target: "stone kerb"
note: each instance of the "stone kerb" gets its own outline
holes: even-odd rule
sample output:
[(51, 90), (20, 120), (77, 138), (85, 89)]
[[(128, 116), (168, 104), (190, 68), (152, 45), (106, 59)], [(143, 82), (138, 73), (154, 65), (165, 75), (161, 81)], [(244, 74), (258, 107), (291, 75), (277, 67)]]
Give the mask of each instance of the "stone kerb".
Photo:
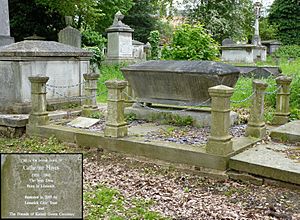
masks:
[(123, 91), (126, 87), (127, 85), (127, 81), (109, 80), (111, 81), (106, 81), (105, 84), (108, 90), (107, 107), (106, 127), (104, 131), (104, 135), (107, 137), (114, 137), (114, 138), (127, 136), (128, 131), (127, 122), (125, 121), (124, 112), (124, 98)]
[(99, 76), (99, 74), (95, 73), (92, 73), (88, 74), (83, 74), (84, 79), (85, 81), (85, 85), (84, 90), (85, 88), (85, 94), (86, 98), (84, 102), (83, 109), (81, 115), (86, 117), (90, 115), (91, 113), (97, 109), (96, 95), (97, 93), (97, 83)]
[(276, 110), (275, 115), (273, 119), (272, 124), (277, 125), (281, 125), (287, 123), (290, 114), (289, 103), (290, 89), (290, 85), (292, 81), (292, 78), (290, 77), (285, 76), (281, 76), (276, 78), (276, 82), (279, 88), (279, 92), (277, 93), (276, 102)]
[(246, 130), (246, 136), (250, 136), (258, 138), (262, 138), (265, 136), (266, 132), (266, 126), (264, 120), (264, 101), (265, 91), (268, 85), (264, 82), (257, 80), (253, 80), (253, 85), (252, 83), (254, 95), (252, 99), (252, 103), (250, 111), (250, 116)]
[(28, 78), (31, 83), (31, 96), (32, 110), (29, 116), (29, 124), (34, 126), (47, 124), (49, 122), (49, 118), (47, 110), (46, 89), (46, 84), (49, 79), (49, 77), (41, 76), (31, 76), (33, 77), (28, 77)]
[(225, 156), (233, 151), (232, 144), (232, 137), (229, 133), (230, 123), (230, 98), (233, 93), (233, 88), (226, 86), (222, 85), (218, 85), (208, 89), (210, 95), (212, 99), (211, 104), (211, 131), (206, 148), (206, 152), (211, 154)]

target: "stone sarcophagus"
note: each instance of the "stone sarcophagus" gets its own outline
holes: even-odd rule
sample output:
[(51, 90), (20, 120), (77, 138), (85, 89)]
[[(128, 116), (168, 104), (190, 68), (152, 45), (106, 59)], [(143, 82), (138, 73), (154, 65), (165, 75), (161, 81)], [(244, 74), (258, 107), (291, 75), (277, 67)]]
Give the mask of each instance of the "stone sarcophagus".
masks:
[(218, 85), (225, 85), (230, 87), (234, 87), (239, 77), (239, 70), (233, 66), (221, 63), (209, 61), (149, 61), (143, 63), (135, 64), (121, 69), (126, 79), (132, 88), (135, 94), (136, 100), (140, 102), (172, 105), (189, 106), (193, 106), (200, 105), (210, 99), (208, 88)]

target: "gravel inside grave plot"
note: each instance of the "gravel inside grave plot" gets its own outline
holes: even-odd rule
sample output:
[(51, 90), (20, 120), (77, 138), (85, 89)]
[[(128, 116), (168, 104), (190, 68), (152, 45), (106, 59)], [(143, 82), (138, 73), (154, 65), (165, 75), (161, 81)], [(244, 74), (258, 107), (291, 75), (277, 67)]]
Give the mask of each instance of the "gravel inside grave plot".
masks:
[[(160, 129), (157, 131), (153, 132), (149, 132), (149, 133), (145, 135), (145, 141), (158, 140), (166, 141), (171, 142), (182, 144), (189, 144), (193, 145), (204, 144), (207, 142), (208, 137), (210, 134), (210, 127), (206, 127), (200, 128), (189, 126), (186, 126), (182, 127), (170, 127), (166, 129)], [(230, 134), (234, 137), (240, 137), (245, 135), (245, 131), (246, 125), (244, 124), (240, 124), (242, 125), (235, 125), (230, 128)]]

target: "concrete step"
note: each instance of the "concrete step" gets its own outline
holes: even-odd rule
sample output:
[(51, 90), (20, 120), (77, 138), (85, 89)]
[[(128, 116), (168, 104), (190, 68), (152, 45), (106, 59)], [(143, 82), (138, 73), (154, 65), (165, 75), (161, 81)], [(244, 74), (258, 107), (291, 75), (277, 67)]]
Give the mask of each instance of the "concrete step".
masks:
[(297, 151), (297, 147), (287, 146), (282, 144), (274, 143), (268, 144), (258, 145), (241, 153), (230, 158), (229, 163), (229, 167), (230, 169), (251, 174), (256, 175), (263, 177), (290, 183), (300, 185), (300, 161), (295, 159), (288, 158), (286, 153), (287, 149), (293, 148)]
[(271, 130), (270, 135), (273, 140), (277, 140), (287, 142), (300, 142), (300, 120), (296, 120), (283, 125)]

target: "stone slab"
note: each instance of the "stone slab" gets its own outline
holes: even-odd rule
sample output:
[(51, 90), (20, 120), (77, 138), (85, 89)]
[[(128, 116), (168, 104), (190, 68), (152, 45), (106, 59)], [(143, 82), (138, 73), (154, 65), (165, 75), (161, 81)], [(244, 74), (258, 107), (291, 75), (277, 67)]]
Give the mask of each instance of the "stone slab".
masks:
[[(125, 108), (125, 114), (135, 114), (137, 118), (138, 119), (151, 120), (155, 119), (159, 120), (162, 116), (163, 113), (168, 113), (174, 115), (178, 115), (182, 117), (187, 117), (189, 116), (193, 118), (193, 126), (200, 127), (206, 126), (210, 126), (211, 120), (211, 118), (210, 109), (197, 110), (197, 109), (193, 110), (175, 109), (174, 110), (166, 108), (158, 107), (151, 108), (147, 108), (136, 105), (132, 107)], [(235, 124), (238, 120), (238, 114), (232, 111), (230, 113), (231, 125)]]
[(289, 159), (283, 151), (287, 149), (287, 145), (273, 143), (272, 144), (258, 145), (241, 153), (230, 158), (229, 163), (229, 168), (235, 170), (273, 179), (291, 183), (296, 184), (300, 184), (300, 165), (299, 161)]
[(88, 128), (92, 126), (100, 121), (100, 119), (89, 118), (85, 117), (79, 117), (66, 124), (72, 127), (81, 128)]
[(83, 182), (82, 179), (82, 154), (1, 154), (1, 219), (35, 219), (39, 218), (48, 219), (82, 219), (83, 210), (82, 203), (83, 198), (82, 193)]
[(277, 140), (291, 142), (300, 142), (300, 120), (296, 120), (283, 125), (271, 130), (270, 135), (272, 139)]

